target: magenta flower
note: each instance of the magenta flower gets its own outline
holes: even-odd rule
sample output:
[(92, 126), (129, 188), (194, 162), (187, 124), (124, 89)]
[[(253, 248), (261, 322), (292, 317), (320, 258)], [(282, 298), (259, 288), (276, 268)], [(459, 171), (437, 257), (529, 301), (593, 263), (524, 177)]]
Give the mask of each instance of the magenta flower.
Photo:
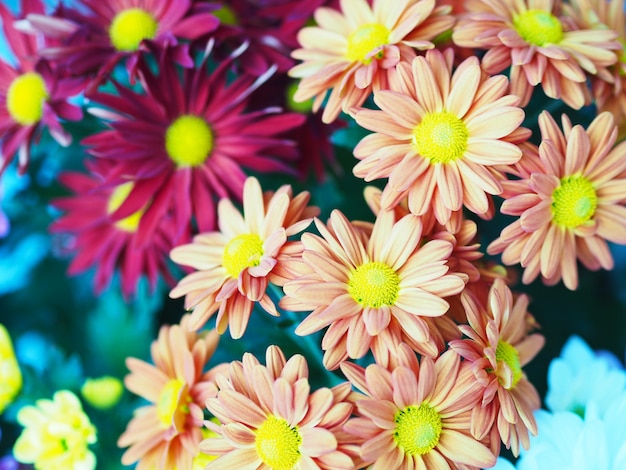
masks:
[(194, 220), (200, 233), (215, 230), (215, 207), (217, 199), (228, 198), (240, 201), (246, 176), (242, 168), (260, 172), (280, 171), (293, 172), (290, 161), (297, 157), (297, 152), (292, 142), (279, 137), (280, 133), (288, 131), (302, 122), (303, 116), (281, 112), (277, 107), (247, 112), (247, 97), (263, 82), (246, 75), (227, 82), (226, 77), (231, 61), (222, 62), (213, 72), (207, 72), (206, 55), (196, 69), (184, 69), (181, 79), (177, 69), (170, 59), (171, 48), (163, 52), (159, 75), (155, 75), (146, 62), (140, 62), (139, 67), (144, 93), (139, 93), (117, 86), (119, 95), (95, 93), (89, 98), (112, 109), (93, 109), (92, 113), (111, 120), (110, 129), (89, 137), (84, 142), (92, 155), (119, 163), (110, 181), (131, 177), (135, 180), (135, 186), (120, 209), (126, 215), (139, 210), (148, 198), (153, 201), (144, 215), (145, 223), (139, 226), (139, 236), (149, 236), (153, 228), (171, 211), (176, 227), (182, 230)]
[(28, 21), (34, 29), (59, 40), (60, 44), (55, 47), (46, 48), (40, 52), (44, 57), (64, 65), (74, 75), (88, 75), (97, 74), (98, 78), (104, 77), (112, 68), (124, 58), (128, 58), (126, 65), (130, 75), (134, 76), (136, 66), (141, 51), (147, 50), (145, 40), (152, 40), (161, 45), (166, 43), (178, 47), (175, 59), (179, 64), (190, 67), (193, 63), (189, 55), (187, 44), (178, 44), (178, 39), (193, 40), (212, 31), (218, 26), (219, 20), (210, 13), (210, 7), (206, 4), (195, 3), (191, 0), (120, 0), (112, 2), (103, 2), (99, 0), (83, 0), (81, 10), (68, 8), (60, 5), (53, 15), (32, 14), (28, 16)]
[[(18, 156), (19, 173), (24, 173), (29, 165), (31, 142), (39, 138), (42, 128), (47, 127), (50, 133), (63, 146), (71, 144), (71, 136), (63, 130), (59, 119), (76, 121), (82, 118), (81, 109), (66, 102), (68, 98), (79, 93), (82, 88), (82, 82), (77, 79), (72, 79), (61, 76), (58, 69), (38, 59), (38, 37), (17, 30), (13, 23), (20, 18), (13, 16), (4, 4), (0, 4), (0, 15), (6, 40), (17, 59), (16, 67), (0, 61), (0, 139), (1, 143), (0, 174), (11, 163), (17, 152)], [(33, 14), (43, 14), (43, 4), (37, 0), (24, 1), (22, 7), (22, 15)]]
[(162, 219), (149, 237), (140, 237), (138, 229), (142, 224), (146, 207), (150, 205), (150, 198), (144, 199), (143, 206), (131, 214), (124, 214), (118, 210), (132, 189), (134, 183), (130, 181), (116, 186), (103, 186), (107, 173), (115, 169), (107, 161), (88, 161), (86, 165), (90, 175), (76, 172), (67, 172), (60, 175), (59, 180), (75, 194), (54, 200), (51, 204), (67, 213), (51, 224), (50, 231), (70, 234), (69, 250), (77, 252), (68, 269), (69, 275), (75, 275), (95, 267), (94, 291), (100, 293), (109, 283), (116, 270), (120, 270), (121, 281), (123, 294), (128, 297), (134, 293), (140, 278), (145, 275), (153, 290), (161, 273), (169, 284), (175, 283), (167, 265), (168, 255), (173, 246), (174, 235), (177, 231), (171, 219)]

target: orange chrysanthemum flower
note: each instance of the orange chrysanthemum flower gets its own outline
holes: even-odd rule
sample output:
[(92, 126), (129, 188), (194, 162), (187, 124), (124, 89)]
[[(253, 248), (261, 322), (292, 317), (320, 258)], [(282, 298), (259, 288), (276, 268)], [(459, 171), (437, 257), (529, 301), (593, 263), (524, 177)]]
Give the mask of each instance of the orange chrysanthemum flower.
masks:
[[(624, 0), (573, 0), (563, 5), (564, 11), (577, 22), (578, 27), (586, 29), (611, 30), (617, 33), (620, 44), (626, 44)], [(619, 60), (609, 70), (612, 76), (610, 80), (600, 77), (591, 77), (592, 93), (599, 112), (609, 111), (613, 113), (617, 124), (620, 128), (620, 136), (626, 135), (626, 57), (625, 52), (622, 48), (616, 52)]]
[(453, 33), (453, 41), (460, 46), (488, 50), (482, 60), (483, 69), (490, 74), (498, 73), (510, 66), (511, 90), (521, 98), (521, 105), (525, 106), (530, 99), (534, 86), (541, 84), (546, 96), (561, 100), (577, 110), (590, 101), (586, 82), (586, 72), (593, 75), (601, 75), (610, 80), (610, 73), (605, 69), (617, 61), (614, 51), (622, 48), (616, 40), (617, 34), (609, 30), (578, 30), (573, 22), (560, 17), (560, 0), (467, 0), (466, 7), (469, 13), (458, 22)]
[(566, 287), (573, 290), (578, 286), (577, 258), (590, 270), (613, 268), (613, 260), (606, 241), (626, 244), (626, 183), (624, 177), (626, 169), (626, 142), (615, 146), (617, 131), (612, 114), (605, 112), (596, 117), (586, 130), (580, 125), (573, 126), (567, 116), (562, 117), (563, 133), (548, 112), (544, 111), (538, 119), (543, 141), (539, 148), (539, 168), (543, 166), (543, 172), (533, 172), (527, 178), (506, 182), (506, 198), (500, 211), (519, 218), (503, 230), (499, 238), (488, 246), (488, 254), (502, 253), (502, 262), (507, 265), (519, 263), (525, 268), (522, 279), (524, 283), (531, 283), (539, 274), (549, 286), (563, 280)]
[(200, 445), (202, 452), (219, 457), (207, 465), (206, 470), (221, 469), (332, 470), (351, 470), (355, 467), (352, 460), (340, 447), (335, 433), (347, 422), (354, 406), (346, 400), (351, 390), (348, 382), (331, 389), (321, 388), (311, 393), (308, 378), (308, 368), (304, 357), (296, 354), (287, 361), (279, 347), (269, 346), (266, 355), (266, 366), (261, 365), (255, 357), (248, 353), (244, 355), (242, 362), (236, 361), (231, 364), (226, 374), (219, 375), (216, 382), (219, 389), (216, 396), (206, 400), (206, 406), (221, 424), (205, 421), (206, 426), (220, 436), (204, 440)]
[(153, 365), (134, 358), (128, 358), (126, 363), (131, 372), (124, 380), (127, 389), (153, 403), (138, 409), (118, 442), (119, 447), (129, 447), (122, 457), (122, 464), (130, 465), (137, 461), (137, 470), (153, 470), (190, 469), (195, 456), (199, 451), (198, 446), (202, 439), (203, 409), (206, 400), (214, 391), (213, 378), (223, 368), (219, 366), (207, 372), (202, 371), (216, 350), (219, 336), (214, 330), (200, 334), (189, 331), (189, 315), (184, 315), (179, 325), (162, 326), (157, 340), (153, 342), (151, 349)]
[(421, 50), (433, 48), (432, 40), (453, 26), (454, 18), (448, 14), (452, 8), (448, 6), (436, 6), (435, 0), (396, 0), (391, 7), (383, 0), (373, 0), (372, 6), (365, 0), (339, 0), (342, 12), (326, 7), (320, 7), (313, 13), (317, 26), (303, 28), (298, 35), (298, 40), (302, 47), (292, 52), (292, 57), (304, 61), (289, 71), (290, 76), (302, 79), (294, 98), (298, 102), (315, 97), (313, 109), (318, 110), (332, 87), (322, 118), (327, 124), (335, 120), (341, 111), (348, 112), (353, 106), (360, 106), (373, 91), (388, 88), (388, 73), (401, 61), (410, 61), (415, 55), (415, 49)]
[(380, 178), (389, 178), (381, 199), (383, 209), (392, 208), (407, 196), (409, 210), (418, 216), (433, 211), (440, 224), (446, 224), (455, 212), (458, 227), (463, 206), (480, 215), (486, 215), (491, 207), (487, 194), (499, 194), (502, 190), (500, 183), (501, 175), (493, 166), (514, 164), (522, 157), (521, 149), (509, 140), (520, 136), (519, 127), (524, 118), (524, 111), (517, 106), (520, 98), (507, 94), (508, 80), (503, 76), (485, 77), (476, 57), (468, 58), (452, 73), (453, 53), (450, 49), (443, 53), (437, 50), (428, 51), (425, 57), (416, 57), (411, 64), (399, 64), (390, 89), (376, 92), (373, 99), (382, 111), (362, 109), (356, 113), (356, 120), (362, 127), (377, 132), (364, 138), (354, 149), (354, 155), (361, 160), (354, 168), (354, 174), (368, 181)]
[(461, 294), (461, 300), (466, 312), (469, 325), (460, 325), (460, 329), (470, 339), (454, 340), (450, 342), (450, 347), (466, 360), (471, 363), (476, 382), (480, 384), (483, 390), (481, 406), (477, 406), (472, 413), (472, 433), (477, 439), (481, 439), (493, 432), (492, 441), (498, 436), (515, 456), (519, 455), (520, 443), (527, 450), (529, 445), (528, 430), (535, 436), (538, 430), (532, 413), (542, 405), (537, 391), (527, 379), (521, 368), (532, 360), (544, 345), (544, 336), (537, 334), (528, 334), (529, 316), (527, 312), (528, 298), (522, 294), (514, 301), (510, 290), (502, 279), (496, 279), (491, 289), (486, 303), (481, 302), (469, 290)]
[(217, 311), (217, 331), (222, 334), (230, 327), (231, 336), (236, 339), (244, 334), (255, 302), (272, 315), (279, 316), (275, 305), (266, 292), (269, 283), (282, 285), (287, 275), (282, 260), (289, 257), (297, 242), (287, 242), (287, 238), (303, 230), (318, 212), (316, 207), (307, 207), (309, 192), (302, 192), (293, 198), (290, 186), (284, 186), (274, 193), (263, 194), (258, 179), (249, 176), (244, 185), (243, 201), (244, 217), (228, 199), (221, 200), (218, 206), (218, 212), (220, 232), (205, 233), (195, 236), (192, 243), (176, 247), (171, 251), (171, 258), (177, 263), (195, 268), (197, 272), (186, 275), (170, 293), (172, 299), (185, 295), (185, 309), (193, 309), (189, 327), (197, 331)]
[(422, 226), (419, 217), (408, 215), (396, 222), (392, 211), (381, 212), (372, 228), (350, 223), (340, 211), (334, 210), (327, 225), (316, 219), (315, 224), (321, 236), (305, 233), (302, 237), (303, 250), (302, 259), (309, 272), (284, 284), (285, 295), (279, 304), (283, 308), (295, 311), (312, 311), (295, 330), (297, 335), (309, 335), (328, 326), (322, 344), (325, 368), (334, 369), (347, 358), (361, 358), (371, 349), (378, 362), (385, 364), (390, 351), (403, 340), (422, 353), (435, 357), (440, 350), (432, 339), (428, 325), (422, 317), (436, 317), (444, 315), (450, 305), (443, 298), (460, 292), (464, 288), (466, 276), (449, 272), (447, 261), (453, 247), (449, 241), (434, 240), (421, 245)]
[(420, 363), (405, 344), (398, 349), (401, 364), (390, 371), (377, 364), (371, 364), (365, 369), (348, 362), (342, 364), (342, 370), (355, 387), (366, 395), (355, 399), (359, 417), (353, 418), (343, 427), (346, 431), (364, 439), (361, 449), (361, 458), (375, 469), (413, 469), (489, 468), (495, 464), (496, 457), (488, 447), (471, 436), (469, 431), (471, 411), (479, 402), (480, 390), (473, 378), (470, 366), (462, 363), (459, 356), (453, 351), (446, 351), (435, 361), (425, 356)]

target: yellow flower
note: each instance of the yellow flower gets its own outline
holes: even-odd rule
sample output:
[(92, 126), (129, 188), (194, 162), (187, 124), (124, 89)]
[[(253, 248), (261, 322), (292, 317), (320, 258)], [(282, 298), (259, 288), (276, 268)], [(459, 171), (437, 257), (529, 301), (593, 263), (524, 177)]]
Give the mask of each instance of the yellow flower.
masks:
[(81, 388), (81, 394), (86, 401), (92, 406), (99, 409), (107, 409), (116, 405), (119, 401), (122, 395), (124, 388), (122, 382), (118, 378), (109, 376), (104, 376), (99, 378), (88, 378)]
[(15, 355), (10, 337), (5, 327), (0, 323), (0, 415), (4, 410), (14, 399), (22, 387), (22, 377)]
[(55, 393), (52, 400), (44, 399), (38, 400), (34, 406), (25, 406), (18, 412), (17, 419), (24, 429), (14, 445), (13, 453), (16, 460), (23, 463), (33, 463), (38, 470), (78, 469), (89, 470), (97, 468), (95, 455), (88, 449), (88, 445), (97, 442), (96, 430), (85, 413), (77, 396), (68, 390), (62, 390)]

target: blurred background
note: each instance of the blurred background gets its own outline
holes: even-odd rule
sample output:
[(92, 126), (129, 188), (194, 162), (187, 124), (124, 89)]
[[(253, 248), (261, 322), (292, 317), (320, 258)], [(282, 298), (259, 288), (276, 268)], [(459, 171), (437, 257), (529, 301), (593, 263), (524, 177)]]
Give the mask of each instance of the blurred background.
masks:
[[(24, 387), (18, 398), (0, 417), (0, 457), (9, 453), (21, 429), (15, 422), (16, 413), (23, 406), (41, 398), (50, 398), (57, 389), (68, 389), (78, 393), (86, 378), (108, 375), (123, 379), (127, 371), (124, 361), (130, 356), (149, 360), (149, 347), (162, 324), (178, 322), (184, 312), (181, 301), (168, 299), (169, 287), (161, 283), (153, 293), (143, 283), (136, 297), (127, 302), (122, 297), (118, 278), (98, 297), (94, 296), (92, 273), (71, 277), (65, 274), (71, 255), (62, 236), (48, 234), (48, 226), (59, 215), (48, 203), (53, 199), (67, 194), (57, 181), (58, 172), (70, 169), (82, 170), (85, 154), (79, 143), (83, 137), (102, 130), (102, 124), (88, 116), (82, 121), (65, 126), (74, 135), (74, 144), (63, 149), (45, 133), (33, 150), (32, 162), (27, 175), (18, 176), (13, 164), (0, 180), (0, 321), (10, 332), (24, 379)], [(616, 269), (609, 272), (589, 272), (581, 268), (579, 289), (573, 293), (562, 286), (546, 287), (538, 281), (528, 286), (517, 285), (514, 290), (530, 295), (530, 309), (547, 340), (543, 351), (525, 370), (541, 396), (545, 395), (547, 366), (572, 334), (580, 335), (593, 349), (608, 350), (624, 360), (626, 348), (626, 247), (612, 246)], [(312, 203), (319, 206), (324, 220), (334, 208), (340, 209), (352, 219), (374, 219), (362, 197), (364, 183), (351, 174), (355, 161), (351, 149), (365, 133), (351, 124), (346, 128), (338, 130), (333, 137), (339, 167), (328, 173), (323, 181), (294, 182), (281, 175), (266, 175), (260, 178), (264, 189), (275, 189), (282, 183), (292, 183), (297, 191), (307, 188), (312, 194)], [(328, 378), (310, 349), (293, 334), (294, 319), (286, 316), (276, 319), (260, 314), (254, 315), (245, 337), (235, 342), (225, 335), (211, 364), (239, 359), (246, 350), (263, 357), (267, 345), (278, 343), (288, 355), (300, 352), (310, 360), (313, 381), (327, 382)], [(85, 404), (85, 410), (98, 430), (98, 442), (94, 449), (98, 459), (98, 468), (110, 470), (122, 468), (116, 441), (140, 401), (126, 391), (119, 405), (111, 410), (102, 411)], [(478, 221), (483, 249), (509, 222), (506, 217), (500, 216), (487, 223)], [(526, 126), (534, 129), (542, 98), (538, 93), (529, 108), (537, 112), (527, 118)], [(571, 115), (572, 122), (587, 125), (593, 114), (587, 109)], [(0, 55), (7, 61), (10, 57), (4, 38), (0, 36)], [(17, 0), (3, 0), (11, 9), (16, 7)], [(569, 108), (551, 109), (555, 116)]]

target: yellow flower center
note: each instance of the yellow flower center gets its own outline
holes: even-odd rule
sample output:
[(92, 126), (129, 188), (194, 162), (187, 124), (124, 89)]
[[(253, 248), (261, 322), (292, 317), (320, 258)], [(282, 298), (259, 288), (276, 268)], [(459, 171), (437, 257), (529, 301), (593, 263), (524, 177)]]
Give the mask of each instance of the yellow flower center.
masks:
[(234, 10), (228, 6), (224, 4), (219, 9), (212, 11), (212, 14), (220, 20), (221, 24), (230, 25), (238, 25), (238, 19), (236, 14)]
[(234, 237), (229, 241), (224, 250), (222, 258), (222, 265), (231, 277), (237, 279), (239, 275), (244, 269), (259, 265), (260, 260), (264, 253), (263, 248), (263, 242), (258, 234), (242, 234)]
[(109, 35), (112, 45), (119, 51), (129, 52), (136, 51), (141, 43), (145, 39), (154, 39), (158, 28), (158, 23), (152, 14), (140, 8), (131, 8), (122, 11), (115, 16), (109, 28)]
[(300, 458), (301, 454), (299, 449), (302, 442), (302, 438), (296, 427), (290, 427), (286, 420), (271, 416), (257, 429), (255, 443), (257, 452), (262, 461), (273, 470), (291, 470), (296, 464)]
[(551, 208), (553, 216), (553, 222), (559, 226), (565, 228), (575, 228), (589, 221), (593, 216), (597, 207), (598, 200), (596, 192), (591, 182), (583, 176), (569, 176), (561, 179), (561, 185), (555, 189), (552, 195), (552, 201)]
[(213, 149), (214, 138), (212, 130), (205, 120), (195, 115), (184, 115), (179, 117), (170, 125), (166, 131), (165, 140), (165, 145), (167, 153), (173, 162), (180, 168), (195, 167), (204, 163)]
[(384, 305), (390, 306), (395, 304), (398, 297), (400, 280), (398, 275), (392, 268), (385, 264), (380, 262), (367, 262), (351, 272), (348, 282), (348, 292), (355, 301), (364, 306), (374, 308), (378, 308)]
[(413, 130), (413, 144), (415, 149), (419, 154), (428, 159), (433, 163), (448, 163), (462, 157), (466, 150), (468, 137), (469, 133), (465, 124), (462, 120), (455, 115), (447, 111), (427, 113), (422, 120)]
[(533, 9), (525, 11), (513, 18), (513, 23), (516, 30), (521, 37), (528, 43), (537, 46), (544, 46), (550, 44), (557, 44), (562, 40), (563, 36), (562, 26), (558, 18), (546, 11)]
[(166, 428), (175, 423), (180, 414), (184, 415), (189, 414), (189, 410), (188, 403), (190, 399), (183, 390), (186, 384), (181, 379), (173, 379), (168, 382), (160, 393), (157, 405), (157, 414), (160, 421)]
[(365, 64), (369, 64), (372, 58), (366, 56), (377, 48), (388, 44), (390, 32), (385, 26), (377, 23), (372, 23), (363, 25), (359, 27), (349, 35), (346, 56), (351, 62), (359, 61)]
[[(497, 363), (503, 362), (509, 366), (513, 374), (513, 378), (509, 389), (513, 389), (522, 377), (522, 371), (518, 350), (506, 341), (499, 341), (496, 350), (496, 359)], [(501, 383), (500, 378), (499, 381)]]
[[(129, 195), (134, 185), (134, 182), (127, 182), (116, 187), (109, 197), (107, 208), (107, 213), (111, 214), (119, 208)], [(141, 218), (145, 212), (145, 206), (137, 211), (125, 218), (117, 221), (113, 224), (119, 229), (126, 232), (133, 233), (137, 231)]]
[(29, 72), (19, 76), (12, 81), (9, 87), (6, 98), (6, 104), (7, 110), (14, 121), (22, 125), (31, 125), (40, 121), (42, 117), (44, 103), (49, 97), (45, 82), (42, 76), (34, 72)]
[(396, 425), (394, 433), (394, 439), (397, 445), (408, 456), (423, 455), (430, 451), (438, 444), (443, 426), (440, 414), (434, 408), (423, 402), (419, 407), (409, 406), (397, 412), (394, 419)]

